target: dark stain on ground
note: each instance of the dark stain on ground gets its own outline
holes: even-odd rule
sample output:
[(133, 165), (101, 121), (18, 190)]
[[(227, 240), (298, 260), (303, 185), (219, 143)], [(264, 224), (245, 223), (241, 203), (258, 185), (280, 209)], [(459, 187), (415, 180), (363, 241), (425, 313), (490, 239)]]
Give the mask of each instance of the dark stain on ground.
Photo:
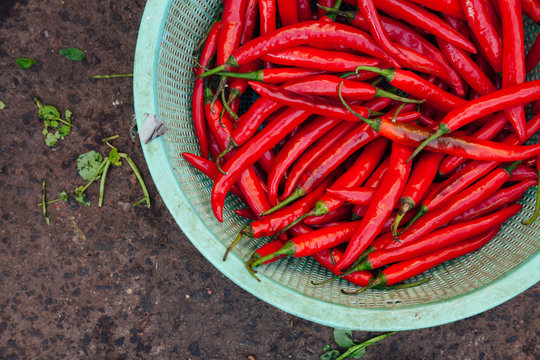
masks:
[[(250, 354), (257, 359), (318, 359), (325, 344), (333, 344), (332, 329), (297, 318), (266, 304), (239, 288), (214, 269), (195, 249), (181, 232), (169, 214), (152, 182), (138, 142), (132, 142), (129, 136), (133, 114), (132, 79), (92, 80), (91, 75), (131, 72), (138, 28), (144, 6), (144, 1), (122, 0), (109, 1), (101, 0), (73, 1), (46, 0), (10, 1), (0, 0), (0, 98), (8, 107), (0, 112), (0, 334), (0, 359), (171, 359), (247, 359)], [(539, 312), (540, 286), (536, 286), (502, 305), (472, 318), (434, 328), (402, 332), (368, 350), (364, 359), (534, 359), (540, 330)], [(49, 199), (55, 198), (60, 191), (72, 189), (82, 184), (75, 167), (76, 156), (93, 148), (105, 154), (109, 150), (100, 140), (115, 133), (122, 136), (113, 144), (132, 156), (148, 185), (153, 204), (151, 209), (130, 206), (142, 196), (136, 179), (127, 166), (112, 169), (108, 177), (103, 208), (97, 208), (97, 185), (89, 189), (90, 208), (73, 201), (51, 204), (48, 208), (51, 224), (47, 227), (37, 204), (41, 197), (41, 179), (46, 179)], [(64, 111), (68, 107), (73, 113), (74, 131), (53, 149), (45, 146), (33, 96)], [(82, 62), (71, 62), (58, 55), (58, 49), (71, 46), (83, 49), (88, 57)], [(15, 59), (22, 56), (39, 60), (39, 64), (26, 71), (17, 67)], [(355, 331), (355, 340), (365, 340), (379, 333)]]

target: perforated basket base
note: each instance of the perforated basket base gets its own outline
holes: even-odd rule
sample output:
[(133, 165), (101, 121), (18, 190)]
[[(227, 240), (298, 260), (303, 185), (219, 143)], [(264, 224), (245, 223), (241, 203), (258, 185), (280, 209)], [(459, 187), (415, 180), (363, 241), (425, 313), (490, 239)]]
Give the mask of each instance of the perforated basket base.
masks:
[[(355, 296), (342, 295), (341, 289), (353, 290), (355, 286), (345, 281), (335, 281), (322, 286), (313, 286), (311, 281), (320, 281), (332, 275), (311, 258), (287, 258), (260, 269), (258, 275), (262, 281), (258, 282), (245, 271), (243, 263), (264, 239), (254, 241), (244, 238), (225, 263), (222, 258), (225, 248), (247, 222), (234, 214), (233, 209), (243, 206), (235, 196), (228, 196), (224, 212), (224, 222), (220, 223), (213, 217), (210, 202), (212, 182), (189, 165), (181, 156), (182, 152), (200, 153), (191, 120), (191, 98), (194, 62), (193, 51), (213, 19), (218, 6), (215, 1), (162, 0), (149, 0), (143, 16), (136, 50), (134, 88), (136, 118), (140, 128), (146, 113), (156, 114), (170, 130), (165, 136), (142, 147), (154, 181), (169, 210), (182, 230), (205, 257), (224, 274), (240, 286), (263, 300), (297, 316), (330, 326), (363, 330), (404, 330), (439, 325), (479, 313), (506, 301), (536, 283), (540, 273), (538, 250), (540, 243), (540, 221), (528, 227), (522, 225), (520, 220), (527, 218), (534, 208), (535, 188), (531, 188), (521, 201), (525, 209), (504, 225), (494, 240), (477, 252), (443, 264), (419, 276), (415, 280), (430, 276), (431, 282), (416, 288), (391, 291), (371, 291)], [(526, 18), (527, 46), (531, 45), (539, 28)], [(532, 77), (538, 78), (538, 67)]]

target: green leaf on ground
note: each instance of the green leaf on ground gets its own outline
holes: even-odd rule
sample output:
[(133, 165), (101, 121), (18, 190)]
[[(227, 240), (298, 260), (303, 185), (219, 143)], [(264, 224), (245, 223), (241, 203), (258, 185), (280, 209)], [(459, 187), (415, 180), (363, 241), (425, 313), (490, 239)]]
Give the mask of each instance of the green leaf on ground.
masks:
[(76, 201), (86, 206), (90, 206), (91, 204), (91, 203), (87, 198), (86, 194), (84, 193), (79, 193), (81, 194), (77, 194), (75, 198)]
[(80, 61), (84, 59), (85, 57), (85, 53), (79, 49), (75, 48), (67, 48), (59, 50), (59, 54), (64, 56), (68, 59), (74, 61)]
[(111, 163), (112, 164), (116, 166), (120, 166), (123, 164), (120, 162), (120, 158), (119, 153), (117, 148), (113, 148), (109, 153), (108, 158)]
[(346, 349), (351, 347), (355, 345), (355, 343), (352, 339), (352, 332), (351, 330), (339, 329), (334, 329), (333, 336), (334, 334), (334, 339), (337, 345), (341, 347)]
[(18, 58), (17, 57), (16, 62), (20, 68), (25, 69), (27, 69), (37, 64), (38, 62), (39, 61), (27, 58)]
[(46, 105), (39, 107), (38, 116), (40, 119), (49, 120), (56, 120), (60, 119), (60, 114), (57, 108), (51, 105)]
[(0, 110), (2, 110), (6, 108), (6, 104), (2, 101), (0, 101)]
[(56, 134), (52, 133), (47, 133), (46, 136), (45, 142), (47, 146), (51, 147), (55, 145), (58, 141), (59, 138), (54, 135)]
[(341, 353), (337, 350), (330, 350), (320, 355), (320, 360), (334, 360), (338, 358), (340, 354)]
[(97, 177), (98, 173), (100, 170), (100, 166), (103, 161), (103, 158), (101, 154), (93, 150), (88, 152), (80, 155), (77, 159), (77, 167), (79, 174), (84, 180), (89, 181)]
[(58, 131), (62, 138), (66, 136), (70, 133), (71, 129), (70, 126), (66, 125), (63, 125), (58, 128)]
[(60, 198), (63, 200), (67, 202), (69, 200), (69, 196), (66, 191), (61, 191), (59, 194)]

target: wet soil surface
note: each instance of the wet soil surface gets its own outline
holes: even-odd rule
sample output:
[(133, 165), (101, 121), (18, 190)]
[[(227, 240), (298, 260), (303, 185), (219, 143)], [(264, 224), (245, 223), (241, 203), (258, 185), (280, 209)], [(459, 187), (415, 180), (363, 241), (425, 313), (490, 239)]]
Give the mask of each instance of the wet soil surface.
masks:
[[(0, 115), (0, 359), (249, 359), (318, 359), (324, 344), (333, 344), (332, 329), (300, 319), (276, 309), (242, 290), (218, 272), (193, 247), (170, 216), (151, 180), (138, 142), (129, 138), (133, 114), (132, 79), (92, 80), (91, 75), (131, 72), (139, 23), (145, 4), (145, 0), (87, 1), (51, 0), (1, 1), (0, 5), (0, 98), (7, 106)], [(402, 332), (369, 349), (364, 359), (538, 359), (540, 285), (536, 286), (502, 305), (472, 318), (433, 328)], [(113, 144), (133, 157), (147, 182), (153, 203), (151, 209), (130, 206), (142, 196), (136, 178), (127, 166), (112, 169), (108, 177), (103, 208), (97, 208), (97, 184), (89, 188), (90, 208), (71, 200), (67, 203), (61, 201), (49, 206), (50, 226), (46, 225), (37, 203), (41, 201), (41, 180), (46, 178), (48, 198), (53, 199), (61, 190), (71, 190), (84, 183), (78, 176), (75, 162), (78, 154), (94, 149), (104, 154), (109, 150), (100, 139), (117, 134), (122, 136)], [(46, 147), (33, 97), (73, 113), (74, 132), (53, 148)], [(76, 47), (85, 50), (86, 60), (73, 63), (57, 54), (64, 47)], [(38, 59), (40, 63), (27, 70), (20, 69), (14, 62), (19, 57)], [(365, 332), (354, 332), (355, 339), (364, 340), (378, 334)]]

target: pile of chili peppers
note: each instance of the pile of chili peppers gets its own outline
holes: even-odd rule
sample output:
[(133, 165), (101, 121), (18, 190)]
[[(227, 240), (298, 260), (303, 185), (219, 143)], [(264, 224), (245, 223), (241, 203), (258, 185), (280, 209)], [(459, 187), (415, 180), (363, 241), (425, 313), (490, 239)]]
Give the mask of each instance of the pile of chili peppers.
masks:
[[(231, 243), (227, 254), (242, 237), (272, 239), (255, 251), (245, 265), (254, 274), (257, 267), (285, 256), (311, 256), (328, 270), (366, 289), (394, 286), (437, 265), (479, 249), (495, 235), (503, 223), (522, 209), (517, 202), (538, 180), (540, 145), (523, 145), (540, 127), (540, 114), (526, 121), (525, 108), (531, 104), (533, 114), (540, 112), (540, 81), (525, 81), (526, 73), (533, 70), (540, 60), (539, 38), (525, 55), (523, 15), (540, 22), (540, 0), (343, 0), (298, 1), (266, 0), (224, 0), (221, 18), (213, 23), (199, 49), (192, 101), (192, 114), (201, 155), (183, 153), (186, 160), (214, 181), (211, 197), (212, 208), (217, 220), (222, 221), (226, 194), (235, 193), (249, 207), (235, 210), (238, 215), (252, 220)], [(241, 100), (253, 98), (255, 93), (261, 96), (241, 112)]]

